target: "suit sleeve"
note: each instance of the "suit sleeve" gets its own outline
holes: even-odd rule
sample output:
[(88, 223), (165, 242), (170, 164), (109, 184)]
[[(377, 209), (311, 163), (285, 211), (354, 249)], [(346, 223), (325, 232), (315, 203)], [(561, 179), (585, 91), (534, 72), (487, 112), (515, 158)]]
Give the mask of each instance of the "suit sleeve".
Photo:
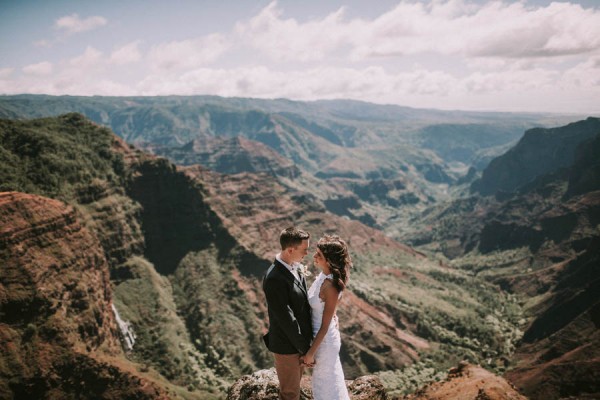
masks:
[(301, 354), (305, 354), (309, 349), (309, 345), (305, 340), (301, 333), (300, 327), (294, 314), (288, 303), (289, 287), (285, 282), (275, 279), (270, 279), (265, 282), (265, 293), (268, 305), (279, 326), (283, 331), (292, 344)]

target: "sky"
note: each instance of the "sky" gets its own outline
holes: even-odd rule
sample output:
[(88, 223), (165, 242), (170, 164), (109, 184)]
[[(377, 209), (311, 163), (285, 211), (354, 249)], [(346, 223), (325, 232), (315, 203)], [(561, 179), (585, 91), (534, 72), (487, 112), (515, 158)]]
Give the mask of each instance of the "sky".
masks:
[(237, 0), (126, 0), (0, 0), (0, 94), (100, 95), (105, 96), (204, 95), (208, 94), (228, 97), (285, 98), (296, 100), (349, 99), (422, 108), (457, 110), (573, 113), (600, 116), (600, 0), (545, 1), (541, 0), (361, 0)]

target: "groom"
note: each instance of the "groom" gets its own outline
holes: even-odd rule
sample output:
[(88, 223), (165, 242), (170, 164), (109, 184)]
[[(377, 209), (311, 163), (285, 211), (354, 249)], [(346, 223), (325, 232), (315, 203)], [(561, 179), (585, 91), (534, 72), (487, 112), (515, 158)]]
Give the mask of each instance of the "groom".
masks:
[(292, 227), (282, 231), (280, 235), (281, 252), (277, 255), (275, 260), (268, 270), (263, 280), (263, 288), (266, 298), (270, 325), (268, 333), (263, 337), (268, 349), (274, 354), (275, 366), (280, 385), (280, 399), (287, 400), (298, 400), (300, 393), (300, 382), (303, 371), (300, 358), (309, 350), (312, 339), (312, 326), (310, 308), (307, 296), (307, 288), (305, 279), (296, 269), (299, 264), (308, 252), (310, 235), (306, 232)]

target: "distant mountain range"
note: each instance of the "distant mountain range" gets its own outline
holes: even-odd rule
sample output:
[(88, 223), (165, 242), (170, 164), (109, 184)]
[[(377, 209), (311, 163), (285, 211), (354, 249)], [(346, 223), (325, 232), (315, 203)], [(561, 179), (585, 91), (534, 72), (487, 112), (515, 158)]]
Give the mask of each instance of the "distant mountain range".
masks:
[[(266, 172), (281, 176), (283, 185), (313, 193), (334, 213), (363, 221), (372, 226), (402, 232), (407, 217), (436, 202), (449, 199), (446, 185), (462, 182), (460, 178), (477, 176), (467, 174), (470, 166), (481, 172), (493, 157), (500, 155), (529, 128), (560, 125), (578, 119), (574, 117), (548, 114), (492, 113), (416, 109), (391, 105), (383, 106), (358, 101), (342, 100), (298, 102), (283, 99), (267, 100), (205, 96), (127, 97), (90, 97), (21, 95), (17, 96), (0, 96), (0, 118), (33, 118), (79, 112), (95, 122), (109, 128), (126, 141), (154, 154), (166, 156), (173, 162), (183, 165), (198, 162), (220, 172)], [(292, 164), (303, 174), (288, 170)], [(396, 222), (399, 206), (403, 216)], [(249, 160), (248, 155), (256, 153), (256, 160)], [(246, 140), (229, 141), (237, 136)], [(293, 183), (284, 179), (292, 177), (296, 178)], [(269, 163), (264, 159), (269, 152)]]
[[(4, 295), (0, 303), (6, 351), (2, 355), (0, 393), (40, 397), (52, 390), (74, 397), (89, 391), (98, 396), (119, 398), (124, 392), (140, 398), (218, 398), (236, 377), (271, 365), (269, 354), (259, 342), (267, 317), (259, 279), (277, 250), (276, 236), (283, 227), (294, 224), (307, 228), (314, 236), (335, 231), (349, 240), (356, 266), (339, 312), (343, 337), (342, 360), (348, 378), (377, 372), (395, 395), (413, 391), (464, 358), (508, 377), (532, 399), (598, 394), (595, 354), (598, 348), (597, 309), (600, 168), (597, 161), (600, 120), (592, 117), (560, 128), (529, 128), (573, 122), (570, 116), (450, 112), (421, 110), (348, 101), (293, 102), (286, 100), (222, 99), (217, 97), (91, 98), (22, 95), (0, 98), (0, 132), (0, 254), (6, 267), (0, 275)], [(111, 303), (131, 326), (136, 339), (131, 353), (116, 346), (121, 335)], [(72, 374), (83, 386), (73, 386), (59, 378), (82, 360), (88, 368)], [(107, 372), (123, 385), (123, 393), (101, 385)], [(87, 270), (94, 272), (74, 286), (73, 276)], [(29, 118), (73, 111), (83, 113), (36, 119)], [(47, 356), (34, 349), (56, 349)], [(532, 169), (518, 167), (531, 159)]]

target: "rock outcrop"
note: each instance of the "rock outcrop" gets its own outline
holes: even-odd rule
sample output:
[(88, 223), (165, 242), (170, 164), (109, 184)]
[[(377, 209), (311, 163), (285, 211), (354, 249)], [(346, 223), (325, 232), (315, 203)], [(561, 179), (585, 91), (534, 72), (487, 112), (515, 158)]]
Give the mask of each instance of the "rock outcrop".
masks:
[[(274, 368), (267, 370), (261, 370), (249, 375), (244, 376), (237, 380), (229, 389), (227, 395), (227, 400), (277, 400), (279, 397), (279, 382)], [(346, 381), (346, 385), (352, 399), (357, 400), (388, 400), (388, 397), (383, 386), (380, 381), (376, 376), (364, 376), (351, 381)], [(305, 375), (301, 382), (301, 400), (312, 400), (313, 398), (311, 387), (311, 377)]]
[[(430, 383), (413, 393), (400, 397), (389, 397), (378, 377), (372, 375), (359, 377), (352, 381), (345, 381), (351, 398), (355, 400), (494, 400), (528, 400), (513, 385), (503, 378), (492, 373), (479, 366), (473, 365), (462, 361), (457, 367), (450, 369), (444, 381)], [(237, 380), (229, 389), (227, 395), (227, 400), (278, 400), (279, 382), (274, 368), (267, 370), (261, 370), (249, 375), (244, 376)], [(304, 375), (301, 384), (300, 400), (313, 400), (310, 375)]]

